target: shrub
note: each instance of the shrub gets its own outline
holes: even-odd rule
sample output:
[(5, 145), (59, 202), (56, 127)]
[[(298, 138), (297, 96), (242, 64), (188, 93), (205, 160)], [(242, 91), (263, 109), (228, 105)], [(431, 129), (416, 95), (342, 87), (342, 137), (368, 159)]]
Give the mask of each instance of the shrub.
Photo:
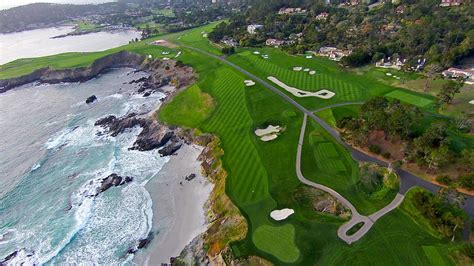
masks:
[(389, 159), (391, 156), (392, 155), (388, 152), (383, 152), (382, 155), (384, 158)]
[(474, 173), (471, 173), (460, 177), (459, 180), (459, 185), (463, 188), (470, 190), (473, 190), (474, 188)]
[(381, 150), (379, 146), (373, 144), (369, 146), (369, 151), (376, 154), (380, 154), (381, 152)]
[(438, 183), (443, 184), (448, 186), (452, 184), (452, 180), (449, 176), (445, 175), (441, 176), (438, 176), (436, 179), (436, 180)]

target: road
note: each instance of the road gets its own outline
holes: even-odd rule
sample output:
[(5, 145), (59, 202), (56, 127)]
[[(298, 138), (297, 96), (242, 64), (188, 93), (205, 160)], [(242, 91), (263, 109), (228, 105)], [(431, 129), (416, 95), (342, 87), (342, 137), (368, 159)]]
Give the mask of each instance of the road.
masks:
[[(360, 102), (354, 102), (342, 103), (329, 106), (313, 111), (308, 110), (289, 96), (266, 81), (260, 78), (237, 65), (225, 59), (225, 56), (218, 56), (194, 47), (188, 46), (180, 43), (181, 46), (206, 55), (219, 61), (233, 68), (264, 86), (266, 88), (280, 96), (285, 100), (304, 113), (304, 120), (300, 135), (296, 161), (296, 170), (298, 178), (301, 182), (329, 193), (335, 197), (351, 210), (352, 214), (352, 219), (338, 229), (338, 236), (349, 244), (355, 242), (367, 233), (375, 221), (400, 205), (407, 191), (416, 186), (422, 187), (434, 193), (438, 192), (441, 187), (420, 178), (402, 169), (397, 169), (396, 171), (400, 178), (400, 191), (392, 202), (385, 207), (373, 214), (367, 217), (359, 214), (354, 206), (337, 192), (327, 187), (308, 180), (302, 175), (300, 166), (301, 162), (301, 152), (304, 138), (304, 134), (308, 116), (322, 127), (351, 153), (352, 157), (359, 162), (370, 162), (375, 163), (381, 166), (388, 167), (388, 163), (377, 158), (371, 156), (356, 149), (344, 142), (337, 131), (324, 121), (315, 115), (314, 112), (338, 106), (360, 104)], [(463, 207), (470, 217), (474, 217), (474, 197), (466, 194), (466, 200)], [(364, 222), (364, 225), (354, 234), (348, 237), (347, 231), (359, 222)]]

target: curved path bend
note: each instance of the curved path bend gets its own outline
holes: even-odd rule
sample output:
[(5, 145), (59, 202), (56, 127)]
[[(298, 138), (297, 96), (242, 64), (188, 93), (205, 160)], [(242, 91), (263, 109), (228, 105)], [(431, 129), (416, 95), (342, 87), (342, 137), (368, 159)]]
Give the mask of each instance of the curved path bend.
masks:
[[(302, 174), (300, 166), (301, 164), (301, 154), (307, 120), (308, 116), (316, 122), (349, 151), (354, 159), (361, 162), (370, 162), (375, 163), (381, 166), (388, 167), (388, 163), (371, 156), (356, 149), (344, 142), (337, 131), (313, 113), (315, 112), (334, 107), (355, 104), (360, 104), (360, 102), (353, 102), (336, 104), (313, 111), (308, 110), (285, 93), (264, 80), (251, 73), (237, 65), (225, 59), (225, 57), (216, 55), (191, 46), (178, 43), (181, 46), (208, 56), (214, 58), (256, 81), (266, 88), (280, 96), (285, 100), (304, 113), (304, 119), (298, 145), (296, 164), (296, 170), (298, 178), (302, 183), (322, 190), (334, 196), (343, 204), (351, 210), (352, 214), (351, 220), (341, 226), (338, 230), (338, 236), (347, 243), (350, 244), (358, 240), (366, 234), (370, 229), (375, 221), (399, 206), (403, 200), (406, 192), (410, 189), (416, 186), (422, 187), (434, 193), (438, 192), (441, 187), (420, 178), (402, 169), (397, 169), (396, 171), (400, 178), (400, 189), (394, 200), (385, 207), (370, 215), (366, 216), (359, 214), (356, 209), (350, 202), (337, 192), (330, 188), (306, 179)], [(474, 197), (467, 195), (463, 207), (470, 217), (474, 217)], [(351, 236), (347, 235), (348, 230), (360, 222), (365, 223), (356, 233)]]
[[(361, 215), (353, 205), (345, 198), (333, 189), (306, 179), (303, 175), (301, 169), (301, 156), (308, 116), (305, 113), (302, 125), (297, 149), (296, 164), (296, 173), (299, 180), (305, 184), (324, 191), (328, 193), (340, 201), (345, 206), (351, 210), (352, 215), (350, 220), (338, 229), (338, 237), (345, 241), (346, 243), (350, 244), (358, 240), (366, 234), (377, 220), (399, 206), (404, 199), (404, 195), (398, 193), (392, 202), (383, 208), (369, 216)], [(363, 226), (358, 231), (351, 235), (347, 235), (349, 230), (358, 223), (363, 223)]]

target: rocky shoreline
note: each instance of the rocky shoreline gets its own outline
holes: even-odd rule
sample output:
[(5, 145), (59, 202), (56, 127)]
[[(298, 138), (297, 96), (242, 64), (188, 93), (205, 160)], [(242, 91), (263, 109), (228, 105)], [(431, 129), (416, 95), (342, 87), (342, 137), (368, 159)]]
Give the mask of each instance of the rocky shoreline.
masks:
[(192, 68), (176, 62), (172, 60), (164, 61), (156, 59), (149, 59), (145, 56), (126, 51), (122, 51), (117, 53), (105, 56), (94, 61), (90, 66), (70, 69), (64, 69), (56, 70), (49, 67), (38, 69), (29, 74), (18, 77), (8, 79), (0, 80), (0, 93), (3, 93), (14, 88), (30, 83), (35, 82), (51, 84), (55, 84), (65, 82), (84, 82), (94, 78), (112, 69), (127, 67), (146, 72), (151, 75), (144, 82), (140, 90), (143, 92), (147, 90), (155, 90), (165, 85), (171, 84), (178, 88), (185, 86), (191, 83), (194, 78), (194, 74)]

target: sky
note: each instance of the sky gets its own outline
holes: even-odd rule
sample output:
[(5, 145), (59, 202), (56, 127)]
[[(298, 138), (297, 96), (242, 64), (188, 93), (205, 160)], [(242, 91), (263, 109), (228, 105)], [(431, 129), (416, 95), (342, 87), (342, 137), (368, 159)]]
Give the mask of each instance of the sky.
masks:
[(6, 9), (27, 4), (40, 2), (57, 3), (82, 4), (88, 4), (93, 3), (95, 4), (115, 1), (113, 0), (0, 0), (0, 10)]

